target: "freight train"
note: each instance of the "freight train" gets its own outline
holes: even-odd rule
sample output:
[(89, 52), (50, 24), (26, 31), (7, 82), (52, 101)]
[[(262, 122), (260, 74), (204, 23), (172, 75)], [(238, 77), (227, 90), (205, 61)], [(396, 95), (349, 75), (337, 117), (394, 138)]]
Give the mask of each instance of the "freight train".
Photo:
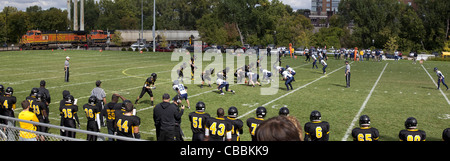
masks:
[(39, 30), (30, 30), (24, 35), (23, 35), (19, 45), (23, 49), (44, 49), (65, 48), (91, 46), (104, 46), (114, 44), (110, 41), (114, 34), (101, 30), (92, 30), (89, 34), (85, 31), (56, 31), (42, 32)]

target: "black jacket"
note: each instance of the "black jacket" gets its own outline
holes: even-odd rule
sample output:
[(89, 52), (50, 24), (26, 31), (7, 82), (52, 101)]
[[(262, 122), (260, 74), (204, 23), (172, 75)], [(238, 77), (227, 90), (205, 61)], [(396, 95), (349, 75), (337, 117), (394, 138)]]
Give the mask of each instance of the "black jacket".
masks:
[(163, 102), (155, 106), (153, 113), (153, 117), (156, 129), (165, 130), (171, 131), (174, 130), (174, 127), (179, 125), (176, 120), (180, 120), (184, 112), (184, 110), (180, 111), (178, 107), (174, 104), (171, 104), (167, 102)]

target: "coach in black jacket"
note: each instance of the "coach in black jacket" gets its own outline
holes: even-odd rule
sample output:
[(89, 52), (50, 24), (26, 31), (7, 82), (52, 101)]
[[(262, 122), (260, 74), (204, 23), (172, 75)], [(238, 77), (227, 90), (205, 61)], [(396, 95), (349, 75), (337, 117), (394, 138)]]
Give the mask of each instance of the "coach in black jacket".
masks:
[(170, 101), (170, 95), (166, 93), (163, 96), (163, 102), (155, 106), (153, 113), (153, 117), (156, 129), (157, 139), (159, 141), (172, 141), (176, 140), (177, 132), (179, 130), (175, 129), (180, 127), (177, 124), (177, 120), (180, 120), (184, 112), (184, 106), (181, 107), (181, 111), (179, 111), (177, 106), (175, 104), (171, 104)]

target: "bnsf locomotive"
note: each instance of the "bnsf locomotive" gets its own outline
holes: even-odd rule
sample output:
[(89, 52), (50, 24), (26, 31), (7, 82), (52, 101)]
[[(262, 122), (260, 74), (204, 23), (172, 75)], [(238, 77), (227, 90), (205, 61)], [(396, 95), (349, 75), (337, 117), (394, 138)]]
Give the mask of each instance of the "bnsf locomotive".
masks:
[(86, 31), (61, 31), (55, 32), (57, 31), (42, 32), (38, 30), (30, 30), (24, 35), (20, 41), (20, 45), (22, 49), (49, 49), (58, 48), (58, 47), (62, 48), (79, 47), (77, 46), (83, 47), (87, 45), (90, 46), (106, 46), (107, 43), (109, 43), (114, 34), (110, 34), (109, 32), (105, 32), (102, 30), (92, 30), (89, 35)]

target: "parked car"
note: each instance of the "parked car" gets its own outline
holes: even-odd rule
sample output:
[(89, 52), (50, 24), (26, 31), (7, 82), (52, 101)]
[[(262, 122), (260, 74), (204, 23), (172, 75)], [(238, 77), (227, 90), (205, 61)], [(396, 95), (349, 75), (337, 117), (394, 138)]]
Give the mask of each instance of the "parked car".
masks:
[(158, 46), (155, 50), (155, 51), (160, 52), (172, 52), (173, 50), (168, 47), (164, 47)]
[(140, 50), (145, 49), (149, 47), (149, 45), (144, 43), (141, 43), (137, 44), (139, 43), (135, 43), (133, 44), (129, 47), (133, 49), (133, 51), (136, 51), (136, 49)]

